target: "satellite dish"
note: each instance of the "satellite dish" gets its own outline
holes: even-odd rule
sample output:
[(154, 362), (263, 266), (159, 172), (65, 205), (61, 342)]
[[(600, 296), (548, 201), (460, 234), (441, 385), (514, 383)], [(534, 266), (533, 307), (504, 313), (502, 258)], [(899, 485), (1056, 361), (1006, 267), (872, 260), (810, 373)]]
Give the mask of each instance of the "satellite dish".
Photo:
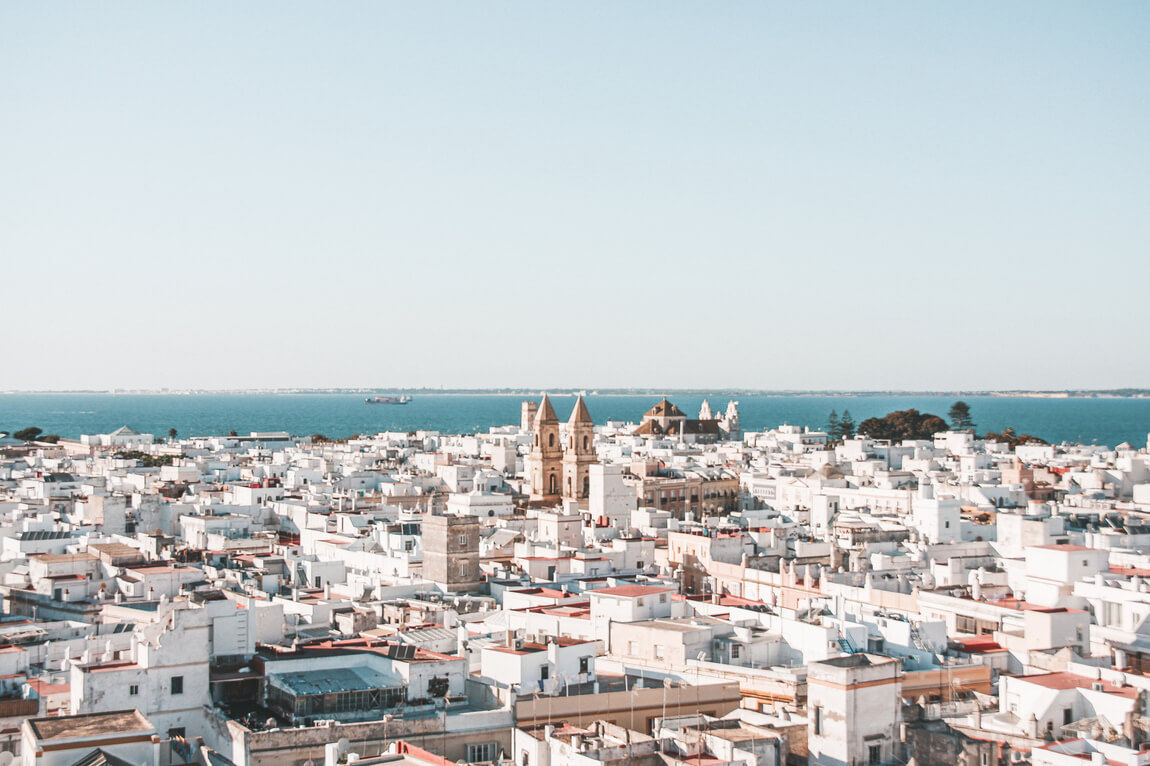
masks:
[(14, 759), (14, 755), (10, 752), (0, 752), (0, 766), (9, 766), (13, 763)]
[(347, 752), (350, 746), (350, 742), (348, 738), (342, 736), (337, 743), (338, 748), (340, 752)]

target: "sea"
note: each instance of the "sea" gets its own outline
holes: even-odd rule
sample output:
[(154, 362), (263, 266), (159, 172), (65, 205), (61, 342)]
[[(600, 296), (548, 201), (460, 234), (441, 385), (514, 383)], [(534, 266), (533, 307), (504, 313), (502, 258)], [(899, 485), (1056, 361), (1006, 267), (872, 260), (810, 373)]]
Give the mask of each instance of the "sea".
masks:
[[(416, 394), (404, 405), (365, 405), (365, 394), (273, 393), (210, 394), (0, 393), (0, 433), (31, 426), (65, 437), (109, 432), (125, 424), (142, 433), (166, 436), (173, 427), (181, 437), (277, 430), (301, 436), (321, 433), (331, 438), (387, 431), (431, 430), (446, 433), (484, 432), (493, 427), (519, 423), (522, 394)], [(1009, 428), (1055, 443), (1146, 446), (1150, 424), (1150, 398), (1071, 397), (1067, 398), (979, 396), (963, 397), (979, 432)], [(717, 415), (736, 397), (743, 431), (768, 429), (786, 424), (822, 428), (833, 409), (841, 416), (848, 410), (855, 422), (897, 410), (915, 409), (945, 418), (955, 396), (821, 395), (678, 395), (669, 398), (691, 417), (696, 417), (705, 397)], [(637, 422), (660, 397), (649, 395), (591, 395), (585, 397), (592, 417), (601, 425), (609, 420)], [(573, 395), (551, 395), (558, 416), (566, 420), (575, 402)], [(378, 395), (394, 395), (403, 392), (379, 391)]]

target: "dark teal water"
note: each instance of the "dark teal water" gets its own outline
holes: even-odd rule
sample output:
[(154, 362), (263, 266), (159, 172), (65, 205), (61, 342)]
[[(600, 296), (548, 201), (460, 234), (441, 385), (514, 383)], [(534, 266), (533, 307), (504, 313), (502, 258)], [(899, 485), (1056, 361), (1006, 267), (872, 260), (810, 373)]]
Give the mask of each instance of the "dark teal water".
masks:
[[(34, 425), (66, 437), (107, 432), (126, 424), (141, 432), (165, 435), (172, 426), (183, 436), (278, 430), (304, 435), (320, 432), (332, 437), (389, 430), (431, 429), (449, 433), (484, 431), (493, 426), (519, 422), (521, 396), (417, 395), (407, 406), (365, 405), (363, 395), (284, 394), (200, 395), (0, 394), (0, 432)], [(1150, 424), (1150, 399), (1134, 399), (965, 397), (980, 432), (1010, 427), (1055, 442), (1063, 441), (1114, 445), (1126, 441), (1137, 447), (1145, 447)], [(758, 430), (786, 423), (822, 427), (830, 410), (849, 410), (856, 421), (911, 407), (945, 417), (954, 397), (910, 396), (744, 396), (739, 399), (744, 430)], [(588, 407), (597, 424), (612, 420), (637, 421), (658, 398), (651, 396), (589, 396)], [(672, 398), (690, 417), (696, 416), (703, 396), (681, 396)], [(574, 397), (553, 397), (559, 417), (566, 419), (574, 403)], [(709, 397), (716, 413), (726, 406), (726, 397)]]

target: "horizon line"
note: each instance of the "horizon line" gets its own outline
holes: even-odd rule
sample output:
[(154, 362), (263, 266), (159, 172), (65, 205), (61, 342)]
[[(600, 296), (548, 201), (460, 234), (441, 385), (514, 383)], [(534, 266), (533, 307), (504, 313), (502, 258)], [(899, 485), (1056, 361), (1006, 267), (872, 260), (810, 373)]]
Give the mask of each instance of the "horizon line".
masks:
[(910, 395), (965, 395), (970, 396), (1016, 394), (1045, 395), (1150, 395), (1150, 388), (1136, 387), (1087, 388), (1081, 387), (1047, 388), (965, 388), (941, 389), (857, 388), (805, 388), (697, 387), (557, 386), (551, 387), (529, 386), (478, 387), (384, 386), (285, 386), (273, 387), (255, 386), (216, 388), (190, 386), (186, 387), (160, 387), (50, 388), (0, 389), (0, 395), (39, 394), (132, 394), (181, 395), (255, 393), (267, 394), (342, 393), (353, 394), (383, 392), (415, 392), (427, 394), (489, 394), (508, 395), (553, 393), (557, 395), (651, 395), (674, 394), (686, 395), (713, 394), (778, 395), (874, 395), (887, 394)]

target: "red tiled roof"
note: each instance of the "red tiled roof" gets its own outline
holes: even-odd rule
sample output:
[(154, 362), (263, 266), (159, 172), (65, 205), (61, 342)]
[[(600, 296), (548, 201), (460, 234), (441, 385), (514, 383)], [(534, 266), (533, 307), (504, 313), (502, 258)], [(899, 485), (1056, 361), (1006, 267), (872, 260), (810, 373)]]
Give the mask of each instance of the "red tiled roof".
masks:
[(1056, 690), (1064, 690), (1078, 688), (1090, 689), (1096, 683), (1102, 683), (1102, 692), (1132, 699), (1137, 697), (1138, 689), (1131, 686), (1120, 686), (1087, 678), (1069, 672), (1054, 672), (1025, 676), (1015, 676), (1011, 678)]
[(1141, 568), (1117, 565), (1112, 564), (1109, 569), (1110, 573), (1131, 576), (1150, 577), (1150, 569)]
[(609, 595), (617, 597), (634, 598), (661, 593), (670, 592), (671, 588), (636, 585), (625, 585), (593, 590), (589, 594)]
[(719, 604), (722, 606), (732, 606), (736, 607), (743, 606), (749, 606), (760, 607), (765, 606), (764, 602), (744, 598), (737, 596), (725, 595), (720, 597)]
[(981, 653), (997, 651), (1005, 651), (997, 642), (986, 636), (963, 636), (950, 639), (952, 643), (960, 645), (962, 651), (973, 653)]
[(403, 740), (396, 741), (396, 752), (406, 755), (411, 758), (425, 762), (434, 766), (456, 766), (455, 763), (409, 743)]

